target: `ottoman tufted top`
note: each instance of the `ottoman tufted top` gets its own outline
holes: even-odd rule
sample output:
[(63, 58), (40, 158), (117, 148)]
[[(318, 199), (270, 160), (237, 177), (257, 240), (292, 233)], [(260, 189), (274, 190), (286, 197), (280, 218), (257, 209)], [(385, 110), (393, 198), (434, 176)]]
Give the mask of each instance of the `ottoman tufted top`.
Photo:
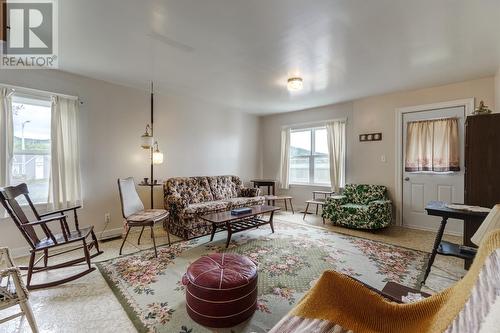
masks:
[(242, 287), (252, 282), (257, 276), (257, 267), (249, 258), (235, 254), (221, 253), (217, 253), (202, 257), (190, 265), (185, 276), (187, 283), (193, 284), (201, 288), (221, 290), (225, 290)]

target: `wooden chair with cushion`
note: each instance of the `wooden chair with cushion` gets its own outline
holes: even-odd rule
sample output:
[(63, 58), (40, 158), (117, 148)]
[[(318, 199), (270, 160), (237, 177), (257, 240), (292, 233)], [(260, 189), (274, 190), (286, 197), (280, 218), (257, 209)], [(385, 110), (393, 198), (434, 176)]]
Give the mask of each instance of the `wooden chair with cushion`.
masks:
[[(119, 254), (122, 255), (122, 250), (131, 228), (134, 227), (142, 227), (138, 240), (138, 245), (140, 245), (140, 241), (145, 227), (150, 227), (151, 231), (151, 237), (153, 241), (155, 256), (158, 257), (154, 233), (154, 227), (155, 223), (167, 220), (169, 215), (168, 211), (161, 209), (145, 209), (143, 204), (136, 190), (134, 181), (132, 177), (122, 179), (118, 179), (118, 185), (120, 196), (123, 218), (124, 216), (127, 231), (120, 248)], [(170, 247), (170, 236), (167, 228), (168, 243)]]
[[(99, 245), (92, 226), (80, 228), (78, 222), (77, 211), (81, 206), (63, 209), (42, 214), (38, 212), (30, 198), (27, 185), (23, 183), (17, 186), (0, 188), (0, 201), (16, 225), (31, 248), (30, 253), (29, 267), (19, 267), (28, 270), (27, 279), (27, 289), (36, 289), (54, 286), (77, 279), (97, 269), (91, 266), (91, 258), (104, 253), (99, 250)], [(35, 285), (31, 284), (32, 274), (47, 270), (73, 266), (86, 261), (88, 268), (83, 271), (59, 280)], [(73, 260), (66, 261), (50, 266), (47, 259), (77, 250), (83, 250), (84, 256)], [(19, 197), (24, 197), (35, 218), (34, 222), (29, 220), (18, 201)], [(70, 229), (67, 221), (68, 217), (65, 213), (73, 210), (75, 229)], [(36, 266), (43, 258), (43, 267)], [(55, 233), (56, 227), (60, 228), (61, 232)], [(36, 260), (37, 253), (44, 253)], [(77, 245), (77, 247), (67, 247), (67, 245)], [(95, 249), (95, 253), (91, 255), (91, 249)], [(37, 233), (37, 229), (39, 234), (44, 234), (41, 238)]]
[(8, 248), (0, 248), (0, 310), (2, 310), (16, 305), (20, 305), (21, 312), (18, 313), (5, 318), (0, 319), (0, 324), (16, 318), (20, 316), (25, 315), (31, 328), (32, 332), (36, 333), (38, 330), (36, 322), (34, 318), (32, 310), (28, 300), (29, 294), (22, 280), (20, 270), (14, 264), (9, 252)]

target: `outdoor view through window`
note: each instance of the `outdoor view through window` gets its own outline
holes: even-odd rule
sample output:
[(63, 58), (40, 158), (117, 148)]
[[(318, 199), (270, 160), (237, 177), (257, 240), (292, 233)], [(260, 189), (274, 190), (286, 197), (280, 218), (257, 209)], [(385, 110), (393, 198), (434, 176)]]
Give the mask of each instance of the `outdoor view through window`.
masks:
[(14, 135), (14, 152), (10, 184), (15, 185), (22, 183), (27, 183), (30, 194), (30, 197), (34, 203), (45, 203), (48, 201), (49, 181), (50, 174), (51, 146), (50, 140), (51, 136), (51, 112), (50, 101), (18, 96), (14, 96), (12, 104)]
[(325, 127), (306, 129), (292, 130), (290, 138), (290, 165), (289, 182), (292, 184), (307, 184), (330, 185), (329, 161), (327, 137), (327, 132)]

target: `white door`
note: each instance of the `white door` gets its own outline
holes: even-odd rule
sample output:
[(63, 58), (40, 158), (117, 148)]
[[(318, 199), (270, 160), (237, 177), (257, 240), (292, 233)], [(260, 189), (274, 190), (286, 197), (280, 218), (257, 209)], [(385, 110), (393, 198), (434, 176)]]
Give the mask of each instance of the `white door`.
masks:
[[(432, 217), (427, 215), (425, 209), (426, 204), (431, 201), (442, 201), (450, 203), (464, 203), (464, 140), (465, 106), (403, 113), (403, 135), (402, 139), (403, 155), (402, 161), (403, 193), (403, 210), (402, 214), (404, 226), (414, 228), (437, 231), (441, 220), (439, 217)], [(439, 173), (433, 172), (406, 172), (404, 165), (406, 154), (406, 130), (408, 122), (442, 118), (456, 117), (459, 118), (460, 158), (460, 172)], [(463, 230), (463, 222), (455, 219), (449, 219), (445, 232), (455, 234), (462, 234)]]

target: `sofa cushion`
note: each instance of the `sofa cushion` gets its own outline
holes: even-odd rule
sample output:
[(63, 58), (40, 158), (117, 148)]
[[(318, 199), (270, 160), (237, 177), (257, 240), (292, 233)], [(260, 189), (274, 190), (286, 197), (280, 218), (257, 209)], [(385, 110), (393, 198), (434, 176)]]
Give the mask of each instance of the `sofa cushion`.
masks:
[(225, 199), (224, 202), (228, 202), (230, 204), (231, 208), (237, 208), (247, 206), (252, 206), (261, 205), (265, 203), (265, 197), (259, 196), (257, 197), (240, 197)]
[(207, 177), (180, 177), (176, 178), (171, 178), (166, 181), (165, 186), (165, 196), (174, 195), (178, 195), (188, 204), (192, 204), (210, 201), (213, 201), (214, 199)]
[(341, 207), (343, 210), (354, 214), (360, 211), (368, 211), (369, 206), (368, 205), (364, 205), (358, 204), (349, 203), (341, 206)]
[(230, 204), (229, 202), (218, 200), (220, 201), (212, 201), (193, 204), (188, 205), (185, 209), (183, 209), (181, 213), (181, 217), (186, 218), (192, 217), (195, 215), (200, 215), (207, 214), (211, 212), (225, 210), (230, 209)]
[(239, 177), (233, 176), (215, 176), (211, 177), (207, 177), (208, 181), (214, 200), (220, 200), (237, 197), (239, 192), (242, 185)]

